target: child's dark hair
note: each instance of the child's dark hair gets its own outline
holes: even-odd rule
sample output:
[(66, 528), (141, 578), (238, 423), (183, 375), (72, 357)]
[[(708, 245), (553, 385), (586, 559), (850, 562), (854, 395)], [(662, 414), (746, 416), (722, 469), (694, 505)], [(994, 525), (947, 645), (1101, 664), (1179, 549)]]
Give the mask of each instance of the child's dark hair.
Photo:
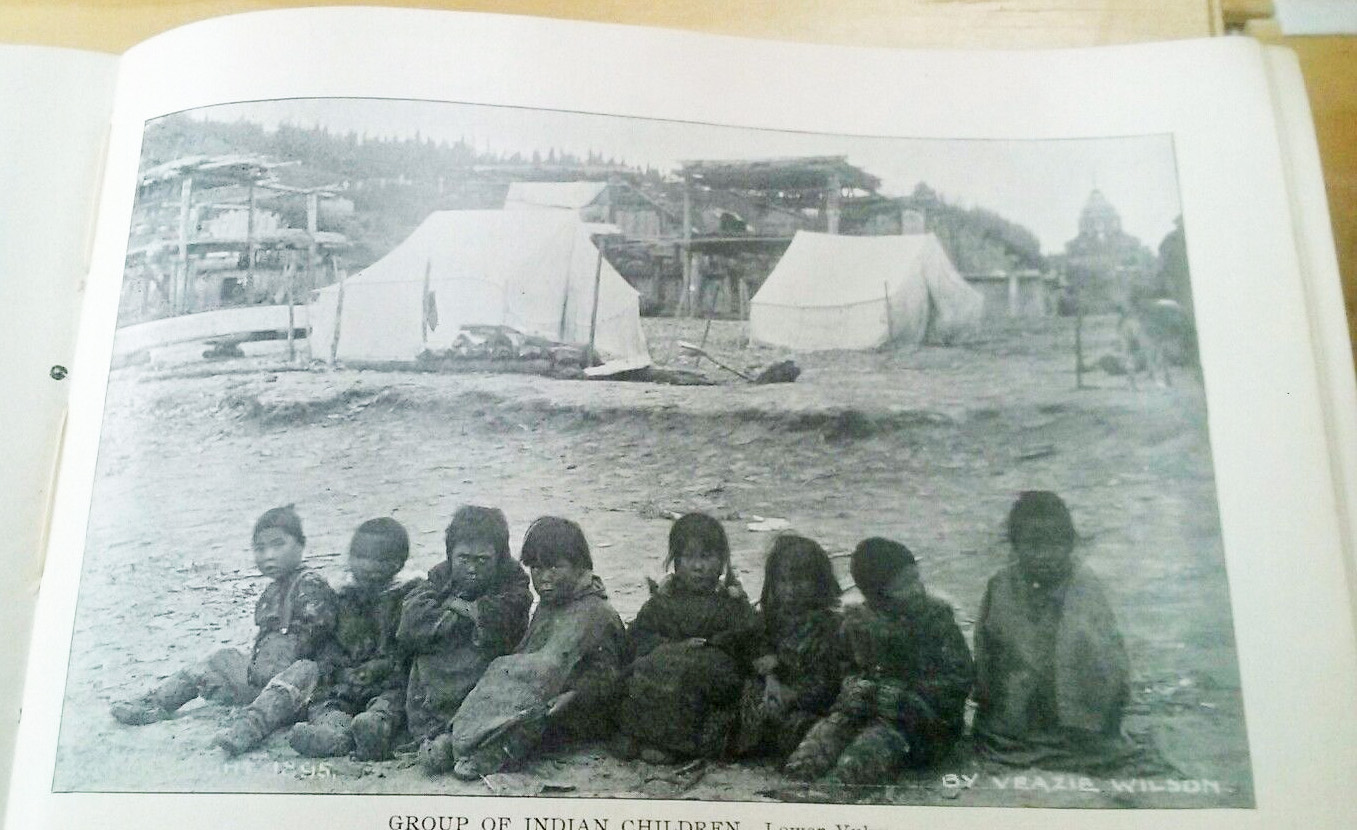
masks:
[(367, 520), (357, 528), (354, 534), (354, 539), (361, 535), (375, 537), (383, 541), (380, 551), (383, 558), (391, 560), (399, 560), (402, 565), (408, 559), (409, 549), (409, 539), (407, 531), (399, 521), (389, 517), (382, 517)]
[(275, 528), (282, 530), (303, 545), (306, 541), (300, 518), (296, 512), (294, 505), (290, 504), (285, 506), (272, 508), (264, 512), (256, 521), (251, 538), (255, 540), (264, 529)]
[(1042, 522), (1053, 531), (1051, 538), (1045, 541), (1066, 545), (1072, 547), (1075, 543), (1077, 537), (1070, 512), (1063, 500), (1052, 491), (1023, 491), (1011, 508), (1008, 519), (1008, 534), (1011, 545), (1017, 542), (1018, 527), (1034, 522)]
[(552, 567), (564, 561), (587, 570), (592, 570), (593, 565), (588, 544), (582, 529), (574, 522), (560, 517), (544, 516), (532, 522), (524, 538), (520, 560), (525, 567)]
[(783, 534), (775, 540), (766, 560), (764, 581), (761, 594), (761, 607), (767, 611), (774, 611), (777, 604), (774, 586), (784, 573), (801, 572), (811, 576), (815, 586), (810, 604), (818, 608), (828, 608), (839, 604), (841, 590), (827, 555), (821, 546), (813, 540), (794, 534)]
[(720, 522), (708, 515), (701, 513), (688, 513), (677, 519), (671, 527), (668, 539), (668, 552), (662, 566), (667, 570), (683, 552), (689, 541), (697, 541), (705, 550), (714, 550), (720, 555), (723, 565), (728, 565), (730, 560), (730, 546), (725, 532)]
[(904, 544), (880, 537), (871, 537), (860, 542), (852, 553), (850, 569), (855, 585), (866, 598), (881, 598), (892, 581), (900, 571), (916, 562), (912, 553)]
[(491, 543), (497, 557), (505, 558), (510, 555), (509, 531), (505, 514), (498, 508), (470, 505), (465, 505), (458, 508), (445, 532), (445, 549), (450, 555), (456, 543), (463, 542), (483, 541)]

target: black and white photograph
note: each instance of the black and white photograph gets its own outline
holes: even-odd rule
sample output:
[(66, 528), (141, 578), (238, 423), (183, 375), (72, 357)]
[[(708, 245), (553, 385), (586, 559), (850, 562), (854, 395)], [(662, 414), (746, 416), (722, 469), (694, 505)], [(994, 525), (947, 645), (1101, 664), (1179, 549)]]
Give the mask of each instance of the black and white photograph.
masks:
[(793, 132), (572, 111), (424, 100), (307, 98), (242, 102), (180, 112), (145, 122), (83, 558), (52, 787), (55, 792), (393, 794), (1053, 808), (1252, 808), (1254, 791), (1188, 255), (1194, 217), (1183, 209), (1172, 135), (980, 139)]

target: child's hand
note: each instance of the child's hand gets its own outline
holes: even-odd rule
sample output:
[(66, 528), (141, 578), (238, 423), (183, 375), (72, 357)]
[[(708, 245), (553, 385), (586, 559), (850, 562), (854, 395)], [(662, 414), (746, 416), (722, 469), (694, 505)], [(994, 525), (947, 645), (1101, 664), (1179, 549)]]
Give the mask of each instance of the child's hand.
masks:
[(761, 675), (769, 675), (777, 668), (777, 657), (771, 653), (758, 658), (753, 661), (752, 666), (755, 672)]
[(691, 637), (684, 641), (686, 645), (694, 647), (701, 647), (707, 645), (707, 639), (700, 637)]
[(357, 684), (368, 685), (379, 682), (389, 676), (392, 670), (392, 662), (386, 658), (377, 658), (365, 662), (351, 671), (352, 675)]
[(909, 693), (894, 684), (886, 684), (878, 687), (876, 699), (878, 710), (889, 717), (898, 717), (902, 714), (907, 713), (910, 709)]
[(479, 614), (476, 606), (473, 602), (456, 597), (451, 597), (444, 601), (443, 605), (445, 609), (465, 618), (474, 623), (478, 623)]
[(415, 587), (410, 590), (406, 595), (402, 605), (417, 604), (437, 599), (437, 592), (432, 585), (424, 581), (417, 581)]
[(784, 685), (774, 677), (770, 676), (765, 679), (764, 705), (772, 711), (780, 713), (788, 709), (793, 701), (794, 691)]
[(571, 690), (561, 694), (555, 698), (549, 703), (546, 715), (549, 718), (556, 716), (568, 707), (573, 700), (577, 697), (579, 691)]
[(844, 682), (840, 698), (840, 709), (846, 714), (853, 717), (867, 717), (874, 714), (877, 691), (876, 683), (862, 678), (847, 678)]

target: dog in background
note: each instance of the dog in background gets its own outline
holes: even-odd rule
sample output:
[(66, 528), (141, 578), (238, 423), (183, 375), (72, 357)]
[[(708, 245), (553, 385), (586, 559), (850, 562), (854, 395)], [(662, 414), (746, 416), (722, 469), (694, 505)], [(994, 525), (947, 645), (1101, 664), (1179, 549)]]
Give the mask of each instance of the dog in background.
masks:
[(1137, 388), (1137, 375), (1144, 371), (1153, 382), (1161, 386), (1171, 386), (1170, 365), (1188, 365), (1195, 362), (1195, 334), (1192, 321), (1176, 301), (1164, 298), (1130, 299), (1119, 304), (1119, 317), (1117, 325), (1119, 352), (1132, 390)]

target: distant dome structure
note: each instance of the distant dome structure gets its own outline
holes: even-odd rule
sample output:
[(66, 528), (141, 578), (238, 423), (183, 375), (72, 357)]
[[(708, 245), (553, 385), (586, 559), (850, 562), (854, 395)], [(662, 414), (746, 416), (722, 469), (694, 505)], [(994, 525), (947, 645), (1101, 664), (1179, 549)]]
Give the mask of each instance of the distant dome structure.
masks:
[(1097, 239), (1108, 239), (1120, 236), (1122, 231), (1120, 216), (1101, 191), (1095, 188), (1091, 193), (1080, 215), (1079, 224), (1079, 236)]
[(1078, 287), (1078, 302), (1085, 312), (1108, 312), (1152, 278), (1154, 271), (1154, 256), (1140, 241), (1123, 230), (1120, 215), (1103, 193), (1094, 187), (1078, 217), (1079, 234), (1066, 244), (1065, 267), (1067, 278)]

